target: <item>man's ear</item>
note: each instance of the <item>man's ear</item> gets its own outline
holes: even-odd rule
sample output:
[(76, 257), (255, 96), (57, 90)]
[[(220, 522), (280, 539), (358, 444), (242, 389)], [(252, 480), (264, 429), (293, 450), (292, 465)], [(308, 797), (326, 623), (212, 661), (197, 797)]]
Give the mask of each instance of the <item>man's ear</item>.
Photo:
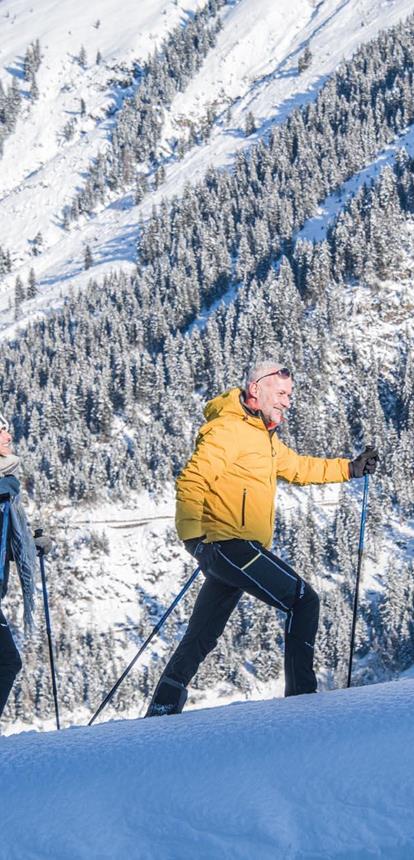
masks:
[(247, 391), (247, 399), (257, 399), (257, 383), (253, 382), (250, 382)]

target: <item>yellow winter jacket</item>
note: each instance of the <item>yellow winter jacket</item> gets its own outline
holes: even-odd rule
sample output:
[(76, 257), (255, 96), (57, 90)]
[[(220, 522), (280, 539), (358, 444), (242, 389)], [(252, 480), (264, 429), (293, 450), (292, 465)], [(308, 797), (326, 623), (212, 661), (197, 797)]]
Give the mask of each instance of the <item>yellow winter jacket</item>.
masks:
[(251, 414), (243, 408), (241, 389), (235, 388), (211, 400), (204, 409), (206, 423), (201, 427), (197, 438), (195, 451), (177, 480), (176, 526), (180, 539), (184, 540), (205, 535), (208, 542), (235, 538), (258, 541), (269, 548), (273, 538), (277, 476), (298, 484), (318, 484), (347, 481), (349, 476), (349, 459), (326, 459), (299, 455), (280, 441), (275, 432), (269, 431), (260, 417)]

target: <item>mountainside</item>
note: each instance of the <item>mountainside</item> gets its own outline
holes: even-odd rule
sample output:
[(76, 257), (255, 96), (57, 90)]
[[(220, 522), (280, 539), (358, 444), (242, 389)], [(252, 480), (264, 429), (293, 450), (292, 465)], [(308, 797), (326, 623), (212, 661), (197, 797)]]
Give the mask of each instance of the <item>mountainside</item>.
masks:
[(164, 858), (168, 860), (231, 858), (238, 860), (285, 858), (321, 858), (410, 860), (414, 849), (412, 751), (412, 716), (414, 688), (413, 680), (354, 690), (243, 704), (142, 721), (127, 721), (44, 734), (25, 733), (15, 738), (0, 738), (2, 778), (7, 786), (2, 803), (2, 852), (11, 860), (30, 856), (31, 860), (88, 860), (92, 857), (111, 860)]
[[(296, 106), (313, 100), (324, 81), (344, 58), (349, 58), (360, 45), (414, 10), (411, 0), (381, 3), (379, 13), (377, 0), (325, 0), (319, 3), (309, 0), (275, 4), (262, 0), (259, 17), (253, 0), (225, 4), (221, 11), (222, 29), (200, 68), (166, 110), (156, 159), (165, 167), (165, 181), (153, 191), (155, 167), (145, 162), (136, 171), (147, 175), (149, 190), (139, 207), (134, 206), (134, 184), (128, 194), (117, 193), (107, 207), (100, 205), (92, 224), (82, 223), (82, 230), (63, 230), (63, 210), (71, 201), (88, 165), (100, 150), (104, 152), (122, 102), (137, 89), (132, 70), (140, 68), (176, 25), (185, 26), (192, 11), (203, 7), (203, 2), (186, 3), (184, 13), (179, 2), (145, 2), (127, 5), (121, 22), (111, 0), (86, 14), (81, 3), (71, 4), (66, 13), (60, 4), (38, 3), (29, 10), (26, 4), (2, 0), (4, 31), (0, 54), (3, 83), (10, 83), (12, 72), (21, 83), (23, 94), (30, 89), (22, 80), (23, 57), (34, 36), (40, 40), (42, 60), (37, 76), (39, 98), (33, 104), (26, 94), (15, 132), (5, 141), (0, 180), (1, 243), (13, 256), (13, 273), (0, 284), (0, 298), (3, 308), (2, 323), (11, 334), (7, 305), (18, 273), (25, 281), (33, 264), (40, 294), (24, 311), (27, 316), (67, 294), (68, 284), (86, 284), (91, 274), (101, 277), (120, 265), (128, 271), (134, 262), (138, 219), (149, 214), (153, 205), (183, 190), (185, 183), (202, 177), (208, 166), (232, 165), (235, 153), (250, 146), (253, 139), (245, 137), (246, 116), (254, 114), (256, 129), (253, 140), (264, 136)], [(311, 45), (312, 63), (298, 75), (298, 60), (307, 45)], [(89, 243), (94, 257), (93, 272), (84, 273), (84, 250)], [(196, 143), (178, 157), (176, 151), (180, 141), (187, 145), (193, 125)], [(43, 241), (33, 260), (33, 240), (40, 231)], [(86, 68), (79, 65), (78, 56), (83, 45), (86, 53)], [(74, 134), (66, 141), (64, 129), (71, 120)], [(210, 128), (202, 133), (199, 128), (207, 121)], [(97, 66), (95, 61), (98, 50), (103, 58)], [(81, 98), (85, 103), (86, 113), (81, 115)]]
[[(262, 354), (278, 356), (295, 371), (295, 400), (283, 439), (304, 454), (351, 457), (369, 442), (381, 448), (381, 470), (371, 485), (363, 595), (358, 628), (355, 679), (362, 684), (397, 676), (414, 662), (412, 605), (414, 513), (412, 435), (414, 427), (413, 371), (414, 55), (414, 3), (405, 2), (262, 2), (259, 16), (253, 0), (127, 4), (121, 20), (111, 0), (87, 10), (40, 2), (32, 8), (4, 0), (0, 10), (7, 40), (1, 43), (0, 137), (3, 153), (0, 163), (0, 326), (2, 333), (1, 397), (22, 459), (22, 481), (34, 523), (47, 522), (57, 542), (48, 567), (64, 724), (86, 720), (190, 573), (191, 565), (173, 530), (173, 480), (189, 454), (203, 403), (221, 389), (240, 384), (247, 365)], [(275, 546), (321, 593), (322, 611), (316, 666), (322, 687), (343, 686), (346, 672), (362, 488), (354, 484), (341, 488), (280, 488)], [(215, 652), (202, 669), (191, 692), (190, 707), (248, 697), (265, 697), (281, 691), (283, 618), (245, 597)], [(6, 731), (53, 724), (46, 647), (40, 620), (37, 634), (24, 645), (24, 670), (10, 700)], [(197, 590), (195, 586), (104, 716), (140, 713), (174, 641), (181, 635)], [(21, 611), (17, 587), (13, 582), (6, 610), (18, 628)]]

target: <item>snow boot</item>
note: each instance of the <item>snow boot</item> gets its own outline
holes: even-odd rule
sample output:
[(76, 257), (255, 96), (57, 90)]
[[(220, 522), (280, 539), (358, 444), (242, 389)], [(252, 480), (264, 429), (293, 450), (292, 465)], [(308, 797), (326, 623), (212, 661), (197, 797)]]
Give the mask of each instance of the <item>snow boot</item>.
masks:
[(162, 676), (155, 690), (154, 694), (147, 711), (144, 717), (149, 717), (178, 714), (182, 711), (187, 699), (188, 694), (184, 685), (168, 677)]

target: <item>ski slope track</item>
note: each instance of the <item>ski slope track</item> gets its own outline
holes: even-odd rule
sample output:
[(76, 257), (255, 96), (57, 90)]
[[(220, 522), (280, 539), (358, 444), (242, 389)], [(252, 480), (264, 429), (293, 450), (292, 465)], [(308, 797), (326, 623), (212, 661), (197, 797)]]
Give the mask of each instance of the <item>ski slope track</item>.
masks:
[[(1, 244), (12, 253), (13, 272), (0, 283), (0, 329), (3, 336), (12, 337), (17, 330), (10, 305), (17, 273), (25, 280), (32, 265), (39, 285), (39, 296), (25, 304), (19, 326), (60, 303), (72, 285), (77, 289), (115, 269), (134, 270), (139, 217), (148, 217), (153, 205), (182, 191), (184, 184), (201, 178), (210, 164), (230, 168), (237, 153), (267, 134), (273, 124), (284, 120), (293, 108), (315, 98), (322, 84), (344, 58), (350, 58), (360, 44), (408, 15), (414, 8), (414, 0), (290, 0), (261, 0), (259, 16), (255, 0), (231, 2), (219, 12), (224, 26), (198, 73), (165, 113), (164, 132), (158, 148), (165, 159), (166, 181), (155, 191), (149, 192), (139, 206), (135, 205), (132, 192), (115, 197), (89, 219), (72, 226), (68, 233), (62, 228), (62, 211), (83, 184), (90, 161), (106, 146), (114, 121), (107, 108), (119, 108), (127, 92), (115, 84), (134, 63), (143, 63), (171, 30), (204, 5), (200, 0), (172, 2), (153, 0), (124, 4), (121, 17), (113, 0), (84, 6), (79, 0), (64, 4), (39, 0), (34, 4), (2, 0), (0, 16), (3, 38), (0, 42), (0, 74), (5, 85), (16, 75), (24, 93), (29, 87), (22, 79), (21, 64), (27, 45), (38, 36), (44, 57), (38, 74), (39, 100), (32, 106), (27, 98), (15, 132), (6, 140), (4, 156), (0, 163), (0, 204)], [(174, 156), (173, 143), (180, 137), (186, 118), (199, 122), (213, 103), (218, 115), (209, 140), (189, 150), (181, 161)], [(314, 57), (311, 67), (299, 76), (297, 69), (298, 58), (308, 44)], [(74, 140), (65, 142), (61, 131), (70, 117), (77, 119)], [(249, 111), (255, 115), (257, 133), (246, 138), (243, 127)], [(31, 242), (40, 229), (44, 242), (42, 253), (33, 258)], [(84, 252), (86, 244), (91, 247), (94, 265), (84, 272)], [(84, 71), (76, 59), (83, 44), (89, 61)], [(78, 116), (81, 97), (87, 106), (86, 116)], [(103, 56), (100, 66), (94, 64), (98, 49)], [(224, 119), (228, 108), (232, 109), (230, 122)]]
[(414, 680), (357, 689), (229, 706), (144, 721), (125, 721), (38, 735), (31, 733), (0, 739), (0, 761), (3, 783), (8, 787), (2, 802), (2, 856), (10, 860), (91, 860), (159, 860), (253, 860), (342, 858), (346, 860), (410, 860), (414, 854), (414, 770), (413, 735)]

